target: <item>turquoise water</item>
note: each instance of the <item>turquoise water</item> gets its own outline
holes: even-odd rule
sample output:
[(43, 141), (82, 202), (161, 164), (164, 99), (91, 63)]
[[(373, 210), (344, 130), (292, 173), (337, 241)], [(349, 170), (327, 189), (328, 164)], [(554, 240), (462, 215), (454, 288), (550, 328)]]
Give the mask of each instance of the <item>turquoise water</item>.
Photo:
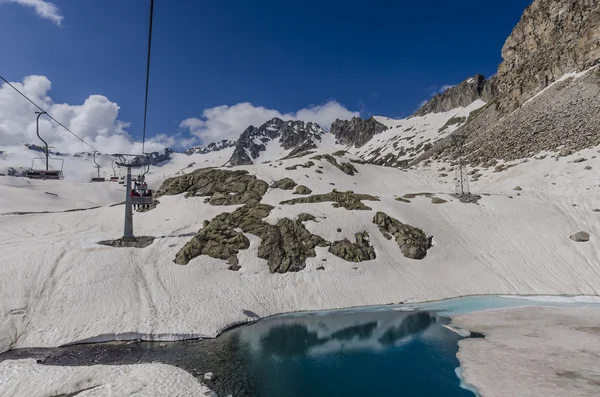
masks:
[(318, 315), (300, 322), (288, 321), (278, 321), (269, 325), (257, 335), (243, 335), (252, 331), (249, 326), (239, 336), (243, 346), (244, 368), (256, 381), (255, 395), (264, 397), (287, 396), (291, 397), (310, 396), (320, 397), (331, 396), (396, 396), (417, 397), (428, 396), (471, 397), (475, 394), (460, 387), (460, 381), (455, 371), (459, 364), (456, 356), (459, 336), (441, 326), (442, 319), (425, 312), (403, 313), (386, 311), (370, 314), (369, 318), (355, 313), (341, 314), (323, 319)]

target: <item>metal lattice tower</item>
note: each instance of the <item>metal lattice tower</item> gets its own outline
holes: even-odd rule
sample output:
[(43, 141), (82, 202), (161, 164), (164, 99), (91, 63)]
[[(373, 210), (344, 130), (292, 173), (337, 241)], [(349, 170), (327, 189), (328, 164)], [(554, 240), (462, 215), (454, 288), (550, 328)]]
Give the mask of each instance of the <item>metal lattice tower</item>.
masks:
[(456, 166), (455, 175), (455, 194), (462, 196), (470, 194), (469, 182), (466, 165), (464, 161), (464, 144), (467, 137), (463, 134), (456, 134), (452, 136), (452, 140), (453, 144), (457, 151), (458, 157), (458, 162)]

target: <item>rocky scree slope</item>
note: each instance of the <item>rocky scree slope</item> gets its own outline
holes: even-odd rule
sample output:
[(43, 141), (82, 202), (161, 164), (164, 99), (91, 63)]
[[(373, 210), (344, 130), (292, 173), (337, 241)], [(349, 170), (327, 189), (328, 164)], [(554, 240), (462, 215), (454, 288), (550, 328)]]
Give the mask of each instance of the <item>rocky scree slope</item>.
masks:
[[(560, 151), (567, 153), (600, 144), (598, 110), (600, 103), (600, 89), (598, 69), (596, 65), (600, 64), (600, 3), (596, 0), (535, 0), (525, 11), (521, 19), (507, 39), (502, 51), (504, 59), (492, 84), (496, 87), (497, 95), (483, 108), (471, 115), (467, 123), (455, 132), (467, 137), (465, 149), (471, 165), (492, 166), (500, 160), (509, 161), (533, 156), (542, 151)], [(456, 157), (456, 150), (451, 144), (450, 139), (445, 138), (426, 153), (410, 163), (415, 165), (431, 157), (451, 159)]]

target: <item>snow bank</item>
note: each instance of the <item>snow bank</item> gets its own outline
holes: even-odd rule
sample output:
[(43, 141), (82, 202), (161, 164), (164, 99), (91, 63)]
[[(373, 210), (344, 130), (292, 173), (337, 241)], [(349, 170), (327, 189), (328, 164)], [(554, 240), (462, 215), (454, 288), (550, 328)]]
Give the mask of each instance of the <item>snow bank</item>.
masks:
[(485, 339), (464, 339), (460, 341), (458, 355), (462, 368), (462, 377), (484, 397), (506, 396), (585, 397), (598, 395), (600, 391), (600, 365), (597, 360), (600, 353), (600, 308), (521, 307), (477, 312), (454, 317), (452, 322), (461, 327), (486, 334)]
[(115, 366), (100, 365), (76, 367), (66, 367), (39, 365), (32, 358), (23, 360), (9, 360), (0, 363), (0, 397), (26, 396), (31, 397), (47, 397), (71, 394), (83, 397), (93, 397), (108, 396), (115, 397), (138, 396), (151, 397), (176, 396), (210, 396), (210, 390), (199, 382), (188, 372), (172, 366), (161, 364), (146, 364)]

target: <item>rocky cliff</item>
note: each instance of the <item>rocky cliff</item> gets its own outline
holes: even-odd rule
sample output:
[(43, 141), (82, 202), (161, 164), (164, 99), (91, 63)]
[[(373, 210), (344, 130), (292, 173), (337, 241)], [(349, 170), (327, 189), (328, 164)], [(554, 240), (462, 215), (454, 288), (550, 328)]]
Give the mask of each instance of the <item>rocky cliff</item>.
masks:
[(360, 147), (364, 145), (376, 135), (386, 130), (387, 127), (372, 117), (368, 119), (364, 119), (357, 117), (355, 117), (350, 120), (341, 120), (337, 119), (332, 125), (330, 131), (336, 138), (337, 143), (344, 145), (348, 145), (356, 147)]
[(468, 79), (457, 85), (448, 89), (444, 92), (435, 96), (419, 109), (415, 112), (414, 116), (423, 116), (429, 113), (435, 113), (446, 112), (459, 107), (466, 107), (478, 99), (484, 100), (486, 102), (493, 100), (498, 95), (495, 79), (486, 80), (483, 75), (477, 75)]
[(502, 51), (503, 61), (498, 69), (497, 84), (502, 98), (500, 102), (502, 108), (511, 111), (566, 73), (585, 70), (600, 62), (600, 0), (535, 0), (524, 12), (521, 19), (506, 41)]

